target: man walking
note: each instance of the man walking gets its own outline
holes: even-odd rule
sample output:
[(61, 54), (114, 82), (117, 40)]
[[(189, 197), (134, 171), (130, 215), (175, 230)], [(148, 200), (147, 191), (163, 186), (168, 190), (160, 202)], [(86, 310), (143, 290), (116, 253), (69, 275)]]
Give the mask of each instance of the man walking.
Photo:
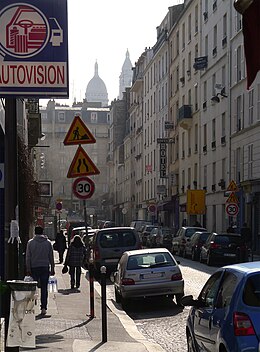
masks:
[(47, 308), (48, 292), (48, 283), (49, 275), (55, 275), (54, 266), (54, 258), (52, 245), (50, 241), (43, 233), (43, 228), (39, 226), (35, 226), (35, 235), (32, 239), (28, 241), (27, 245), (26, 254), (26, 261), (27, 275), (32, 276), (34, 280), (40, 282), (41, 292), (41, 314), (46, 315)]

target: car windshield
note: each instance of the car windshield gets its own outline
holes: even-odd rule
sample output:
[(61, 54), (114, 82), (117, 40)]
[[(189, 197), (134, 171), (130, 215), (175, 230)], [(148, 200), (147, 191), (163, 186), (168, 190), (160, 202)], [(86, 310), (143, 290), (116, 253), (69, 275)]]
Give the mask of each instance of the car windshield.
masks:
[(128, 270), (142, 269), (147, 268), (161, 266), (176, 266), (175, 262), (172, 258), (169, 253), (165, 252), (157, 253), (159, 252), (155, 253), (149, 253), (134, 255), (129, 257), (127, 267)]
[(202, 233), (201, 235), (200, 233), (199, 239), (201, 242), (205, 242), (209, 236), (209, 233)]
[(215, 238), (214, 242), (217, 244), (231, 244), (229, 243), (241, 244), (241, 237), (239, 236), (236, 237), (236, 236), (221, 235), (217, 235)]
[(245, 304), (249, 306), (260, 307), (260, 273), (256, 273), (258, 274), (252, 275), (247, 279), (244, 290), (243, 295), (243, 299)]
[(100, 237), (100, 244), (102, 248), (119, 248), (124, 247), (135, 246), (136, 242), (136, 238), (134, 233), (131, 231), (110, 231), (108, 232), (102, 233)]

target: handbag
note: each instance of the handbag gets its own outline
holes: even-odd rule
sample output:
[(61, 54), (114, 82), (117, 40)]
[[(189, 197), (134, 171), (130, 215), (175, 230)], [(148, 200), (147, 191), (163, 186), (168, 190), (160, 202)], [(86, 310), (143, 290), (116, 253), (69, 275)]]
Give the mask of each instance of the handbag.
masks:
[(62, 269), (62, 274), (64, 274), (68, 272), (68, 266), (66, 265), (64, 265)]
[(53, 249), (57, 251), (58, 249), (57, 243), (55, 242), (54, 241), (53, 248)]

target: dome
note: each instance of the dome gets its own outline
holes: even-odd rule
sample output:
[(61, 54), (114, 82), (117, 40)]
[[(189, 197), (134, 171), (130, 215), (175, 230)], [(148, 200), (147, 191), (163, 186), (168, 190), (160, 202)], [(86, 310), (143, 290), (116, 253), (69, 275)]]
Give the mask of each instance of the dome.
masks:
[(98, 65), (96, 61), (95, 66), (95, 71), (94, 76), (89, 82), (86, 89), (85, 97), (88, 103), (89, 102), (101, 102), (103, 107), (104, 106), (108, 106), (108, 95), (107, 91), (106, 86), (103, 80), (99, 77), (98, 72)]

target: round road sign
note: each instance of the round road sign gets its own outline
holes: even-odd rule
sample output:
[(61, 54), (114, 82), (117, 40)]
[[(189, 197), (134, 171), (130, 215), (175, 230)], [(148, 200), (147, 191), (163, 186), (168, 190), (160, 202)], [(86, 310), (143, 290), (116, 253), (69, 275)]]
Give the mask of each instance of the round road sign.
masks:
[(226, 213), (230, 216), (236, 216), (238, 214), (239, 210), (239, 206), (235, 203), (230, 203), (226, 205)]
[(93, 194), (95, 189), (95, 185), (93, 181), (90, 178), (86, 177), (81, 177), (74, 180), (72, 188), (75, 196), (80, 199), (86, 199), (90, 198)]
[(148, 211), (151, 213), (155, 213), (157, 209), (157, 208), (156, 204), (150, 204), (148, 207)]

